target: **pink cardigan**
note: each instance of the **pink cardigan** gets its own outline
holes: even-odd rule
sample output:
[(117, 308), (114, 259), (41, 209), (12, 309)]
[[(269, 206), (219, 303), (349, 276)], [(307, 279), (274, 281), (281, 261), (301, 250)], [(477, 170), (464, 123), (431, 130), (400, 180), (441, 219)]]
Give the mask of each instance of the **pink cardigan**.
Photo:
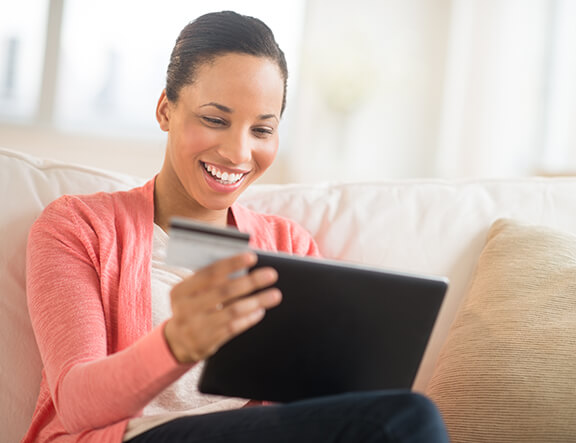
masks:
[[(190, 368), (175, 361), (164, 339), (161, 326), (151, 331), (151, 291), (150, 276), (154, 207), (154, 179), (142, 186), (126, 192), (102, 193), (85, 196), (64, 196), (49, 205), (33, 226), (29, 235), (27, 263), (27, 295), (31, 319), (44, 366), (39, 397), (30, 428), (23, 441), (94, 442), (121, 442), (128, 419), (139, 415), (146, 404)], [(301, 255), (318, 255), (317, 247), (309, 234), (296, 224), (278, 216), (258, 214), (236, 204), (231, 208), (239, 230), (250, 233), (252, 246), (259, 249), (284, 251)]]

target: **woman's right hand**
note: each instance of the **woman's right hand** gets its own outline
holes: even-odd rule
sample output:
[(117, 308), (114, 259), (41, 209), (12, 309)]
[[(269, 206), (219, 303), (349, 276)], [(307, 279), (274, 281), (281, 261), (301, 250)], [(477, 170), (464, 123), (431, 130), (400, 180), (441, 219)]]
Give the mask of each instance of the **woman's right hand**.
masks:
[(227, 341), (259, 322), (265, 314), (265, 310), (278, 305), (281, 301), (281, 292), (276, 288), (268, 288), (277, 281), (277, 272), (272, 268), (260, 268), (244, 273), (257, 262), (257, 255), (251, 251), (218, 261), (198, 271), (173, 287), (171, 294), (172, 317), (166, 322), (164, 332), (168, 344), (175, 358), (182, 363), (198, 362), (210, 356)]

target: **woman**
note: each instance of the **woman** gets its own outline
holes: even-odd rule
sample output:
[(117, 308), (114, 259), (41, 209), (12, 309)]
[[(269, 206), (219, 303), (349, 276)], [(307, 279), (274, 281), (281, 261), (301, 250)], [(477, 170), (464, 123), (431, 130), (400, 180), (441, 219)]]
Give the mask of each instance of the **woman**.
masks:
[(217, 262), (193, 274), (180, 272), (163, 264), (169, 218), (177, 215), (220, 226), (230, 225), (251, 234), (252, 247), (304, 255), (319, 255), (313, 239), (300, 227), (287, 219), (255, 213), (235, 203), (240, 194), (271, 165), (278, 147), (278, 125), (285, 106), (287, 71), (285, 59), (270, 30), (259, 20), (229, 12), (204, 15), (184, 28), (176, 43), (169, 66), (166, 87), (159, 100), (156, 113), (160, 128), (168, 134), (164, 164), (158, 175), (142, 187), (125, 192), (63, 197), (49, 205), (30, 231), (28, 255), (28, 294), (30, 313), (44, 365), (42, 385), (32, 423), (24, 441), (140, 442), (331, 441), (448, 441), (435, 406), (420, 395), (396, 392), (340, 395), (283, 405), (256, 406), (245, 400), (202, 395), (195, 388), (202, 362), (224, 343), (261, 320), (266, 310), (282, 302), (279, 290), (269, 287), (278, 279), (274, 269), (264, 268), (230, 278), (255, 264), (255, 254), (247, 253)]

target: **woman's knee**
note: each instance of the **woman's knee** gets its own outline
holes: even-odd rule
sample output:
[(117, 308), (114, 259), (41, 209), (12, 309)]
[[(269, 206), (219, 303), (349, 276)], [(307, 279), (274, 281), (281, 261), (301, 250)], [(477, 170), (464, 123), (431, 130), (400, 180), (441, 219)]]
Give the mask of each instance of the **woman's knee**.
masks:
[(420, 414), (424, 416), (440, 416), (439, 412), (435, 404), (429, 398), (422, 394), (415, 392), (410, 392), (406, 394), (405, 401), (416, 411)]
[(387, 436), (383, 441), (404, 441), (409, 442), (444, 443), (449, 441), (443, 421), (437, 408), (431, 400), (422, 394), (408, 391), (375, 391), (360, 396), (365, 400), (357, 402), (365, 406), (357, 411), (359, 418), (366, 426), (372, 423), (375, 427), (374, 432)]
[(401, 405), (398, 410), (397, 423), (403, 423), (403, 426), (408, 426), (414, 429), (418, 429), (420, 434), (426, 438), (431, 442), (448, 442), (449, 440), (443, 420), (440, 412), (432, 400), (422, 394), (414, 392), (408, 392), (401, 395), (400, 401)]

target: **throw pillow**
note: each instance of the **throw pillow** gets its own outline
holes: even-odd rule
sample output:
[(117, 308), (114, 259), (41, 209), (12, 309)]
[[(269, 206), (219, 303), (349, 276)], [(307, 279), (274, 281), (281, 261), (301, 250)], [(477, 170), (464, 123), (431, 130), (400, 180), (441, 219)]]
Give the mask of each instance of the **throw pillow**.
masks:
[(444, 418), (453, 442), (567, 442), (576, 439), (576, 313), (576, 236), (549, 228), (529, 225), (501, 218), (491, 228), (466, 297), (451, 328), (426, 392), (437, 404)]

